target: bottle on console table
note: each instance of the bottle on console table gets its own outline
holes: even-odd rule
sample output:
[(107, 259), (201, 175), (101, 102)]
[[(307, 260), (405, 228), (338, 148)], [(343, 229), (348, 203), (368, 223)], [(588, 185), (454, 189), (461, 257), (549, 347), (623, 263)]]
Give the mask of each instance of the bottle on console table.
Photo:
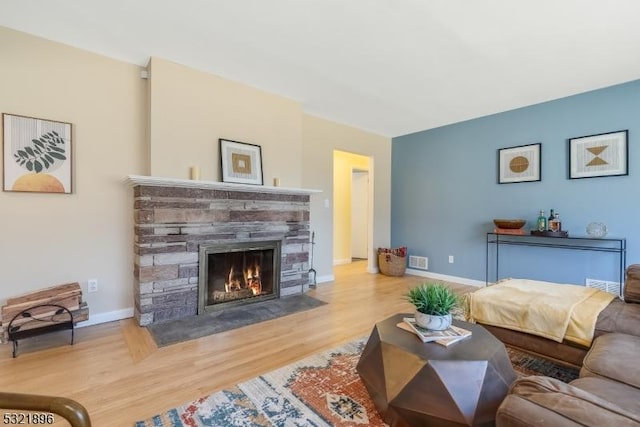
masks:
[(558, 231), (557, 227), (558, 225), (556, 221), (555, 212), (548, 220), (548, 231), (553, 232), (554, 232)]
[(549, 231), (556, 231), (552, 229), (552, 223), (554, 220), (554, 208), (550, 209), (550, 214), (547, 220), (547, 226), (546, 230)]
[(540, 213), (537, 219), (537, 223), (536, 227), (538, 231), (546, 231), (547, 229), (547, 218), (546, 218), (544, 210), (540, 210)]

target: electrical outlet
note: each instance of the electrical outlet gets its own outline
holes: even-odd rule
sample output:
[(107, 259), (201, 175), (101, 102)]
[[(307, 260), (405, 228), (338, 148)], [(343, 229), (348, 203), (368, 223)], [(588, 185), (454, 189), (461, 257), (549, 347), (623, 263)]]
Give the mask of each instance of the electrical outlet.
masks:
[(454, 263), (454, 257), (453, 255), (449, 255), (448, 260), (449, 263)]
[(98, 280), (96, 279), (89, 279), (88, 282), (88, 292), (97, 292), (98, 290)]

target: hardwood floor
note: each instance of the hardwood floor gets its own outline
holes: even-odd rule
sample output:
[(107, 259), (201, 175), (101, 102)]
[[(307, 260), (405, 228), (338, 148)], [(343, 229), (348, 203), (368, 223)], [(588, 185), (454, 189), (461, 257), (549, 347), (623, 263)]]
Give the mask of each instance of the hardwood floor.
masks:
[[(168, 409), (277, 368), (317, 352), (370, 333), (373, 324), (395, 313), (413, 311), (412, 307), (402, 296), (408, 288), (424, 282), (424, 278), (407, 275), (399, 278), (367, 273), (365, 261), (335, 267), (336, 281), (319, 285), (308, 294), (329, 303), (321, 307), (273, 320), (158, 349), (147, 331), (131, 319), (77, 329), (75, 346), (65, 345), (69, 335), (50, 337), (60, 342), (37, 343), (38, 338), (22, 341), (18, 358), (12, 359), (10, 345), (0, 346), (0, 389), (9, 392), (64, 396), (78, 401), (88, 409), (94, 426), (132, 426), (134, 421), (144, 419)], [(475, 288), (469, 286), (450, 284), (461, 294)], [(55, 423), (60, 426), (68, 425), (65, 421)]]

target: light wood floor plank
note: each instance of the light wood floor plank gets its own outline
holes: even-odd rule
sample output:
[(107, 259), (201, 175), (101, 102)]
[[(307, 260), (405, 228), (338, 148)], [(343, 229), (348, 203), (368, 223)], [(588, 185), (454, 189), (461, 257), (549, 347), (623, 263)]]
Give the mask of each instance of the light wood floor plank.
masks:
[[(0, 388), (5, 391), (62, 396), (77, 400), (88, 408), (94, 427), (129, 426), (134, 422), (285, 365), (320, 351), (369, 334), (374, 323), (399, 312), (413, 312), (412, 307), (402, 296), (410, 288), (426, 280), (417, 276), (391, 277), (367, 273), (365, 262), (357, 262), (335, 268), (336, 282), (319, 285), (308, 294), (329, 303), (321, 307), (273, 320), (158, 349), (146, 329), (140, 327), (131, 319), (77, 329), (75, 346), (67, 345), (66, 337), (62, 335), (27, 344), (38, 339), (25, 340), (20, 345), (22, 351), (15, 360), (11, 358), (10, 345), (0, 347)], [(467, 292), (474, 287), (450, 284), (459, 293)], [(58, 422), (59, 426), (69, 424)]]

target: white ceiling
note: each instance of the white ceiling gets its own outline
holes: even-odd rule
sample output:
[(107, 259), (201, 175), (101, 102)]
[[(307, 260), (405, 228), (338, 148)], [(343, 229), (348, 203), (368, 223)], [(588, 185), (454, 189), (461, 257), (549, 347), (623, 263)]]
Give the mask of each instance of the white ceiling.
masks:
[(397, 136), (599, 88), (640, 78), (640, 0), (235, 0), (0, 0), (0, 25), (144, 66), (153, 55), (298, 100), (307, 113), (389, 136)]

